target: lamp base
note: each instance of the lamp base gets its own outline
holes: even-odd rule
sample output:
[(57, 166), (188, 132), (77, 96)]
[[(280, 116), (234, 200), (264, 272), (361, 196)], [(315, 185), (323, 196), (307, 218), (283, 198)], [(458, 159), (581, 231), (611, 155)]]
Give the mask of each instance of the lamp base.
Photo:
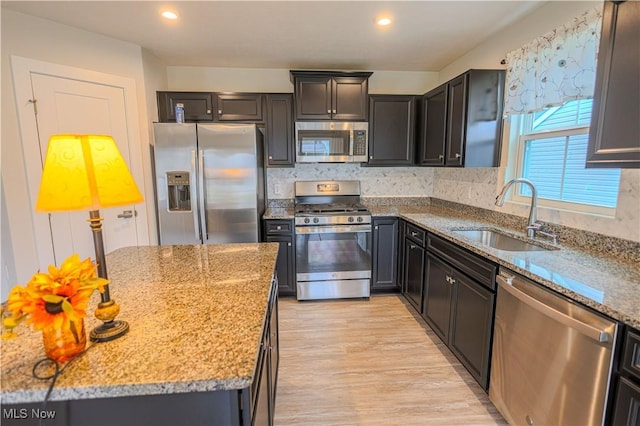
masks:
[(115, 320), (113, 321), (106, 322), (101, 325), (96, 327), (91, 331), (90, 336), (90, 340), (94, 342), (105, 342), (113, 340), (122, 336), (129, 331), (129, 325), (127, 322), (119, 320)]

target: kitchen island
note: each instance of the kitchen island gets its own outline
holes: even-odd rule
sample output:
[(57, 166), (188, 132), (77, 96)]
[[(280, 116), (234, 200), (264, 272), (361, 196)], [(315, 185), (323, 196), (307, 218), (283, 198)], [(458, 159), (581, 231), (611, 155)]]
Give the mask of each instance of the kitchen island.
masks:
[[(107, 256), (111, 295), (122, 308), (118, 318), (130, 323), (130, 333), (114, 341), (88, 345), (86, 352), (69, 362), (58, 378), (45, 410), (57, 412), (54, 421), (43, 424), (168, 424), (250, 424), (253, 416), (269, 412), (277, 369), (277, 298), (273, 279), (278, 247), (275, 243), (134, 247), (118, 249)], [(18, 338), (2, 342), (1, 400), (3, 411), (2, 423), (37, 424), (39, 420), (32, 417), (32, 408), (41, 409), (51, 380), (39, 380), (32, 377), (32, 367), (44, 355), (41, 334), (21, 325)], [(98, 301), (97, 292), (85, 320), (87, 333), (100, 322), (90, 315)], [(27, 407), (25, 419), (19, 418), (23, 407)]]

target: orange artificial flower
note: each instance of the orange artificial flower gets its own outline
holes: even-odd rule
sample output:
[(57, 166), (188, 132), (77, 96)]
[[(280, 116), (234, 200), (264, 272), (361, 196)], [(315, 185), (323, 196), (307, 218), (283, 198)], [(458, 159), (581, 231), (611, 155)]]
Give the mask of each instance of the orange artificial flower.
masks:
[(20, 322), (25, 319), (36, 330), (41, 330), (52, 325), (56, 329), (69, 326), (71, 321), (75, 321), (86, 316), (86, 311), (91, 295), (95, 289), (104, 292), (104, 286), (110, 281), (96, 276), (95, 264), (88, 258), (81, 262), (79, 255), (75, 254), (65, 260), (59, 269), (52, 265), (48, 266), (48, 273), (37, 272), (25, 286), (14, 286), (9, 295), (6, 309), (10, 316), (4, 316), (3, 323), (8, 332), (3, 334), (3, 338), (16, 337), (12, 330)]

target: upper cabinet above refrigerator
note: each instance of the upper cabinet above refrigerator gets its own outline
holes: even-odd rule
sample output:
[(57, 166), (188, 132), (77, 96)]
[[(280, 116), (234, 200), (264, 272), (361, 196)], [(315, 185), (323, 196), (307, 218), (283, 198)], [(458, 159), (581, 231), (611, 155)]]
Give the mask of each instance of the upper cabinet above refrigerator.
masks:
[(640, 2), (635, 1), (617, 2), (606, 1), (604, 5), (601, 37), (597, 65), (595, 90), (587, 156), (586, 167), (611, 168), (640, 168)]
[(373, 72), (340, 72), (318, 71), (290, 71), (291, 79), (294, 85), (295, 107), (295, 121), (331, 120), (350, 121), (366, 121), (368, 117), (368, 80)]

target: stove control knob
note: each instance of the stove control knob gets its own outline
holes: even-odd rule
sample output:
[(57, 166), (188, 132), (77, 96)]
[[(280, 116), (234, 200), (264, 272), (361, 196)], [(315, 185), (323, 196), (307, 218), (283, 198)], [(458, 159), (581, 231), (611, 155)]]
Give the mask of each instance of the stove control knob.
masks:
[(357, 220), (359, 222), (363, 222), (363, 218), (362, 217), (358, 217)]
[(304, 221), (305, 224), (307, 224), (311, 221), (310, 220), (309, 218), (305, 218)]
[(320, 222), (319, 221), (319, 218), (315, 217), (317, 218), (313, 218), (313, 222), (316, 223)]
[(354, 217), (349, 217), (348, 220), (350, 222), (354, 222)]

